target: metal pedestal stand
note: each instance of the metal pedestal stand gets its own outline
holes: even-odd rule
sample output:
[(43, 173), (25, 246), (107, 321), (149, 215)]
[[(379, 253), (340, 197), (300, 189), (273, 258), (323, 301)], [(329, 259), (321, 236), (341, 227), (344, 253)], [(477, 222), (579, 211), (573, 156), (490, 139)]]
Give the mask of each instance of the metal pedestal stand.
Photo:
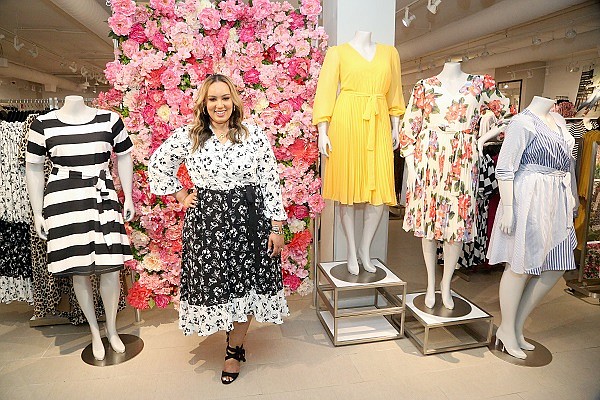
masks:
[(496, 337), (494, 335), (490, 344), (489, 349), (495, 356), (508, 363), (520, 366), (529, 367), (541, 367), (549, 364), (552, 360), (552, 354), (546, 347), (535, 341), (526, 337), (526, 341), (534, 345), (535, 349), (532, 351), (524, 351), (528, 357), (525, 359), (521, 359), (514, 357), (503, 351), (500, 344), (496, 347), (495, 342)]
[(90, 344), (84, 349), (81, 355), (82, 360), (89, 365), (98, 366), (107, 366), (120, 364), (133, 358), (141, 352), (144, 346), (144, 342), (138, 336), (127, 334), (120, 334), (119, 336), (125, 345), (125, 353), (117, 353), (113, 351), (106, 337), (101, 338), (105, 351), (105, 358), (102, 360), (96, 360), (93, 355), (92, 350), (92, 345)]
[(409, 312), (406, 321), (405, 329), (408, 337), (424, 355), (427, 355), (471, 348), (487, 346), (491, 340), (493, 324), (493, 317), (470, 301), (453, 291), (452, 293), (455, 306), (453, 310), (449, 310), (442, 306), (441, 296), (436, 292), (436, 306), (431, 310), (424, 305), (424, 293), (414, 293), (406, 295), (406, 305)]
[(403, 337), (404, 325), (404, 298), (406, 294), (406, 283), (396, 276), (379, 259), (372, 259), (373, 264), (377, 267), (376, 273), (367, 273), (362, 267), (358, 276), (348, 274), (346, 262), (331, 262), (318, 264), (316, 274), (316, 282), (317, 300), (316, 307), (317, 315), (329, 337), (335, 346), (395, 339)]

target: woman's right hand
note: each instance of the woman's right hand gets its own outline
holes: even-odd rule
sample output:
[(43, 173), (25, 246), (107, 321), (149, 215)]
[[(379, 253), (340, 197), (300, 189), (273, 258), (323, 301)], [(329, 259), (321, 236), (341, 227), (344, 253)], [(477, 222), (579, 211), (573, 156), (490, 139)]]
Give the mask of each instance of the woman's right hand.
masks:
[(192, 207), (192, 206), (195, 207), (197, 202), (197, 194), (195, 190), (194, 190), (188, 194), (183, 200), (182, 204), (187, 208)]

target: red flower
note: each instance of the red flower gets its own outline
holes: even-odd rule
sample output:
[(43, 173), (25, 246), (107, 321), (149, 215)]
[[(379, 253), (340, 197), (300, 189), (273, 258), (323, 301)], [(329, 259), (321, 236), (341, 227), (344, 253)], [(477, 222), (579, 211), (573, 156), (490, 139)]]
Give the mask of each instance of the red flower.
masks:
[(303, 219), (309, 216), (308, 208), (307, 207), (302, 205), (299, 205), (294, 207), (294, 216), (298, 219)]
[(139, 309), (149, 309), (149, 299), (152, 294), (151, 290), (139, 284), (139, 282), (135, 282), (131, 289), (130, 288), (127, 296), (127, 300), (132, 307)]
[(291, 145), (288, 148), (289, 151), (295, 158), (310, 164), (314, 163), (317, 159), (319, 155), (318, 147), (316, 143), (312, 142), (308, 143), (303, 140), (298, 139)]
[(283, 282), (284, 286), (288, 287), (290, 290), (295, 291), (297, 290), (301, 283), (301, 281), (299, 277), (295, 275), (288, 275), (284, 277)]
[(170, 301), (169, 297), (165, 295), (160, 294), (155, 296), (154, 300), (156, 304), (159, 308), (165, 308), (169, 305)]
[(292, 250), (299, 250), (303, 251), (309, 246), (312, 241), (312, 236), (309, 230), (304, 230), (304, 231), (296, 233), (291, 241), (287, 246)]

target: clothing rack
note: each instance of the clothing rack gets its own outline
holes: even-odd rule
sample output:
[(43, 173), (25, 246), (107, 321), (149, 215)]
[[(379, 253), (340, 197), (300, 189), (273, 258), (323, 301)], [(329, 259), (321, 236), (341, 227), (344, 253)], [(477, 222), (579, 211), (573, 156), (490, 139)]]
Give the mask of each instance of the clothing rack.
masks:
[[(11, 107), (15, 107), (22, 110), (27, 109), (37, 109), (42, 108), (57, 109), (64, 104), (64, 99), (56, 97), (51, 98), (39, 99), (0, 99), (0, 105)], [(94, 98), (84, 98), (85, 105), (91, 105), (96, 99)]]

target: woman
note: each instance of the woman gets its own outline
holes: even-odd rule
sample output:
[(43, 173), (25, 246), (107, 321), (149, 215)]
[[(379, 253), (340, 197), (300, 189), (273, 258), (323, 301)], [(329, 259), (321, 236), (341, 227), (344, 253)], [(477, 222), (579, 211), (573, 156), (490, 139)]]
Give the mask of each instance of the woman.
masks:
[[(149, 163), (149, 181), (152, 192), (161, 195), (171, 194), (187, 208), (183, 230), (183, 244), (179, 325), (186, 335), (196, 332), (204, 336), (223, 330), (227, 331), (227, 344), (225, 361), (221, 382), (228, 385), (238, 377), (241, 361), (245, 361), (243, 342), (253, 314), (259, 322), (282, 323), (282, 318), (288, 311), (283, 289), (279, 255), (284, 244), (283, 224), (287, 217), (282, 202), (281, 191), (274, 154), (266, 136), (256, 127), (243, 125), (243, 104), (231, 80), (223, 75), (213, 74), (205, 80), (198, 94), (192, 125), (178, 129), (154, 152)], [(182, 187), (175, 175), (183, 161), (196, 188), (190, 192)]]

